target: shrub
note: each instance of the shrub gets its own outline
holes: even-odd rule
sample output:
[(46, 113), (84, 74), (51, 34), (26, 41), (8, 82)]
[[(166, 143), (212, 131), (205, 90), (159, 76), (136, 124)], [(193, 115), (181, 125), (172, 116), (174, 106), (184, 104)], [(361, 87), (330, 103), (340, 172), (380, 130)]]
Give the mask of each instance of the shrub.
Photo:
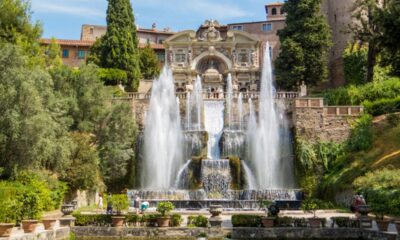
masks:
[(39, 194), (32, 189), (31, 188), (27, 188), (23, 193), (18, 195), (16, 199), (17, 204), (16, 208), (17, 214), (17, 221), (21, 220), (32, 219), (38, 219), (40, 218), (45, 207), (43, 202), (42, 202)]
[(74, 213), (73, 216), (76, 218), (75, 223), (76, 226), (107, 226), (111, 225), (112, 221), (112, 217), (111, 215), (99, 214), (94, 214), (86, 215), (78, 213)]
[(208, 220), (205, 216), (201, 215), (197, 215), (199, 216), (189, 216), (188, 219), (187, 225), (190, 227), (207, 227), (208, 225)]
[(351, 135), (348, 141), (347, 140), (347, 145), (350, 151), (360, 151), (367, 150), (371, 148), (373, 142), (372, 123), (372, 116), (367, 114), (364, 114), (358, 119), (356, 121), (353, 125), (351, 131)]
[(157, 222), (157, 218), (158, 218), (162, 215), (156, 214), (144, 214), (140, 219), (140, 223), (143, 225), (151, 227), (155, 227)]
[(345, 50), (343, 54), (343, 60), (345, 79), (348, 84), (357, 84), (355, 85), (366, 83), (367, 78), (366, 77), (367, 70), (366, 65), (367, 67), (367, 62), (368, 48), (362, 46), (358, 43), (353, 44), (349, 44)]
[(276, 223), (278, 227), (292, 227), (294, 222), (294, 219), (291, 217), (285, 216), (283, 217), (279, 217), (276, 219)]
[(172, 211), (175, 207), (171, 202), (160, 202), (157, 206), (156, 211), (158, 212), (163, 216), (167, 216), (165, 215)]
[(392, 99), (380, 99), (373, 102), (367, 101), (366, 100), (363, 104), (365, 107), (367, 112), (373, 116), (377, 116), (389, 113), (400, 112), (400, 96)]
[(334, 224), (335, 224), (339, 227), (347, 227), (349, 226), (349, 222), (350, 218), (348, 217), (331, 217), (331, 219), (333, 223)]
[(129, 202), (128, 197), (126, 194), (115, 194), (117, 195), (112, 195), (111, 199), (111, 203), (114, 209), (116, 210), (117, 214), (121, 214), (123, 210), (127, 210), (129, 206)]
[(397, 115), (393, 113), (391, 113), (387, 115), (387, 120), (390, 125), (390, 126), (394, 127), (398, 125), (400, 122), (400, 115)]
[(0, 205), (0, 223), (15, 223), (17, 217), (16, 214), (16, 202), (11, 200), (5, 200), (7, 201), (2, 201)]
[(172, 227), (179, 227), (183, 221), (182, 216), (178, 214), (174, 214), (171, 216), (170, 225)]
[(126, 216), (126, 222), (133, 224), (135, 224), (139, 222), (140, 222), (140, 216), (135, 214), (129, 214), (127, 215)]
[(320, 208), (321, 204), (321, 201), (318, 199), (307, 199), (303, 201), (301, 205), (301, 209), (307, 212), (313, 213), (313, 217), (316, 218), (316, 211)]
[(260, 227), (262, 224), (262, 216), (256, 215), (232, 215), (232, 217), (231, 219), (233, 227)]
[(118, 85), (119, 83), (124, 84), (128, 83), (127, 82), (127, 73), (124, 71), (123, 70), (110, 68), (111, 69), (100, 68), (98, 72), (98, 74), (99, 78), (103, 81), (105, 85)]

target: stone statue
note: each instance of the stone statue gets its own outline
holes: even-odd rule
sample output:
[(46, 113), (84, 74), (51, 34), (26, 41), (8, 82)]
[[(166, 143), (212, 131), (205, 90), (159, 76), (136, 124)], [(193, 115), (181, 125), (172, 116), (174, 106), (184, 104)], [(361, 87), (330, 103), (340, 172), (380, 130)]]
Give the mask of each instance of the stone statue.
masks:
[(216, 28), (220, 27), (220, 25), (218, 21), (214, 20), (206, 20), (202, 27), (207, 27), (208, 29), (203, 32), (199, 38), (199, 40), (204, 41), (219, 41), (223, 39), (221, 39), (221, 35), (220, 33)]
[(168, 61), (171, 66), (173, 62), (173, 55), (172, 51), (169, 51), (168, 56)]
[(237, 63), (237, 59), (236, 50), (233, 50), (232, 53), (232, 57), (231, 55), (233, 65), (235, 65)]

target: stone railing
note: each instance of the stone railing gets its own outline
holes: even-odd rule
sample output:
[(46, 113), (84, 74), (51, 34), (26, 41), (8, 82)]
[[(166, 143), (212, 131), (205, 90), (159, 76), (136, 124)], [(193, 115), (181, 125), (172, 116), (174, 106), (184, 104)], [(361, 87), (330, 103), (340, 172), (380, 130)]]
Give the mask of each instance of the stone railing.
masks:
[(361, 115), (365, 109), (361, 106), (324, 106), (324, 102), (323, 98), (303, 98), (301, 99), (296, 99), (295, 102), (295, 107), (298, 108), (322, 108), (325, 115), (334, 116), (354, 116)]
[[(150, 93), (128, 93), (128, 96), (123, 98), (113, 98), (116, 99), (125, 99), (144, 100), (148, 100), (152, 97)], [(203, 99), (209, 100), (216, 99), (225, 99), (229, 96), (227, 92), (217, 93), (219, 92), (211, 93), (206, 92), (201, 95), (203, 95)], [(276, 99), (294, 99), (299, 97), (299, 93), (297, 92), (277, 92), (275, 96)], [(243, 99), (258, 99), (260, 95), (260, 92), (241, 92)], [(181, 100), (187, 99), (188, 93), (184, 92), (185, 93), (176, 93), (177, 98)], [(236, 92), (232, 93), (232, 99), (238, 99), (240, 94), (239, 92)]]

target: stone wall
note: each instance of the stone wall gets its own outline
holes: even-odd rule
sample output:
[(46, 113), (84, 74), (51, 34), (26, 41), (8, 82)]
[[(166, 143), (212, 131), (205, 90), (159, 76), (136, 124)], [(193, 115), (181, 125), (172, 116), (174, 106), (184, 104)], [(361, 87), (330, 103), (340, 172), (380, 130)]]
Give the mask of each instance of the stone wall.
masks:
[(22, 234), (13, 234), (8, 238), (4, 238), (0, 237), (0, 240), (66, 240), (70, 239), (70, 228), (68, 227), (61, 227), (54, 230), (46, 230), (38, 231), (34, 233)]
[(343, 142), (349, 138), (351, 130), (351, 123), (360, 116), (363, 111), (363, 108), (359, 106), (324, 106), (323, 99), (321, 98), (303, 98), (295, 100), (295, 105), (293, 113), (293, 124), (294, 122), (296, 136), (306, 140), (310, 143), (317, 143), (318, 141), (327, 142), (336, 142), (338, 143)]

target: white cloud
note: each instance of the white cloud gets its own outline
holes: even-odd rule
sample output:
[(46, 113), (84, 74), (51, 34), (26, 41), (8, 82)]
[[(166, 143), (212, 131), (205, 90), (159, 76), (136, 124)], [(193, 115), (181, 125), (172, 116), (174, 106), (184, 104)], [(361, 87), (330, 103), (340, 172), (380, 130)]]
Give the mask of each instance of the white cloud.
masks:
[[(105, 11), (91, 7), (82, 6), (82, 1), (83, 0), (77, 1), (59, 1), (37, 0), (33, 0), (32, 3), (32, 7), (34, 12), (49, 13), (57, 13), (70, 15), (84, 17), (105, 17)], [(83, 2), (89, 2), (85, 0)], [(91, 1), (92, 3), (96, 1)]]

